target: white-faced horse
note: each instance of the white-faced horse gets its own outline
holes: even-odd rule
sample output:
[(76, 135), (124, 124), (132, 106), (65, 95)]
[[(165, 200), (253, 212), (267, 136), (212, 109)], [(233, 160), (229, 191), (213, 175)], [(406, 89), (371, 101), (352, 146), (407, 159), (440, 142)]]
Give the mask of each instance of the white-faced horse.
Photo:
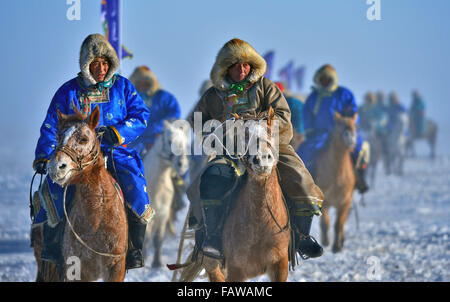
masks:
[(176, 176), (180, 177), (186, 173), (189, 165), (187, 154), (190, 127), (180, 120), (177, 121), (165, 121), (162, 134), (157, 138), (152, 148), (148, 151), (143, 160), (150, 202), (155, 211), (155, 216), (147, 228), (146, 235), (147, 241), (145, 251), (147, 252), (150, 247), (150, 240), (153, 239), (154, 256), (152, 267), (161, 267), (162, 244), (165, 237), (167, 228), (171, 214), (171, 210), (174, 199), (177, 196), (173, 178)]

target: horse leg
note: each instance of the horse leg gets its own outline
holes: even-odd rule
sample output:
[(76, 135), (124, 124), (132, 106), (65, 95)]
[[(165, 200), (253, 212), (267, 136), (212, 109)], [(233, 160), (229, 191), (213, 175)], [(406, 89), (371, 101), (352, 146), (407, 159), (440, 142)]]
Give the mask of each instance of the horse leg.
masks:
[(125, 266), (125, 258), (123, 258), (112, 266), (113, 267), (110, 267), (108, 271), (108, 275), (104, 279), (105, 282), (123, 282), (125, 275), (126, 271)]
[(162, 225), (156, 230), (156, 232), (154, 235), (153, 241), (154, 247), (154, 256), (152, 264), (152, 268), (158, 268), (162, 266), (161, 258), (162, 252), (162, 240), (163, 240), (161, 232)]
[(351, 199), (350, 199), (342, 205), (337, 209), (337, 217), (335, 225), (335, 238), (332, 250), (333, 254), (341, 251), (343, 247), (344, 243), (345, 236), (344, 235), (344, 226), (347, 219), (351, 204)]
[(288, 275), (289, 265), (288, 261), (288, 257), (286, 255), (286, 257), (279, 261), (279, 262), (275, 263), (269, 268), (267, 273), (269, 277), (271, 282), (286, 282)]
[(328, 232), (330, 224), (329, 210), (328, 207), (323, 207), (322, 210), (322, 214), (320, 222), (321, 230), (321, 242), (324, 247), (327, 247), (329, 244), (329, 236)]
[(223, 272), (221, 268), (221, 263), (219, 260), (208, 257), (203, 257), (203, 265), (206, 271), (208, 278), (210, 282), (225, 282), (225, 277)]
[(247, 279), (242, 269), (241, 268), (233, 267), (227, 267), (227, 275), (226, 282), (243, 282)]

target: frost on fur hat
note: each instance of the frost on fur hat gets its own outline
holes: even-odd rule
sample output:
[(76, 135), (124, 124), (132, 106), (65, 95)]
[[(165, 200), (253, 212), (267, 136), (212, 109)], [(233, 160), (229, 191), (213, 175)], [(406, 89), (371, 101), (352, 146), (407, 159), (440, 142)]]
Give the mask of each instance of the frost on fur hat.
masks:
[(150, 97), (155, 93), (162, 88), (156, 76), (151, 70), (150, 68), (144, 65), (135, 68), (135, 69), (129, 78), (130, 82), (135, 86), (137, 86), (137, 83), (142, 82), (146, 84), (149, 88), (145, 91), (141, 91), (139, 92), (143, 92), (149, 97)]
[(81, 73), (85, 84), (89, 85), (93, 85), (97, 83), (90, 72), (89, 67), (92, 61), (97, 57), (102, 57), (106, 58), (109, 62), (109, 69), (105, 77), (104, 81), (109, 81), (112, 77), (116, 71), (119, 66), (119, 60), (115, 50), (103, 35), (97, 34), (91, 34), (83, 41), (80, 52), (80, 57), (79, 61)]
[(251, 66), (251, 70), (248, 79), (250, 83), (254, 83), (262, 77), (266, 70), (266, 62), (262, 56), (248, 43), (240, 39), (234, 38), (226, 43), (219, 52), (210, 74), (210, 77), (214, 87), (220, 90), (227, 90), (230, 84), (226, 79), (228, 73), (228, 69), (233, 65), (239, 62), (246, 62)]
[[(332, 92), (337, 89), (338, 85), (338, 77), (336, 71), (333, 66), (330, 65), (330, 64), (326, 64), (317, 70), (317, 71), (314, 76), (314, 82), (318, 88), (327, 91)], [(322, 75), (326, 75), (331, 78), (331, 81), (327, 87), (323, 87), (321, 83), (320, 84), (320, 79)]]

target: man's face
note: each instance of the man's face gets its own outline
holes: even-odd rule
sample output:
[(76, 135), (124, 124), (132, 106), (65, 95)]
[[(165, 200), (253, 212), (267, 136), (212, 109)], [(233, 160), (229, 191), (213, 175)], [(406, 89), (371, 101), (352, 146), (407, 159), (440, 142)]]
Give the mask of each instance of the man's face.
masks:
[(330, 82), (331, 84), (331, 79), (330, 77), (326, 75), (322, 75), (320, 78), (320, 83), (324, 88), (329, 86)]
[(91, 63), (89, 67), (89, 69), (92, 75), (97, 83), (100, 82), (104, 81), (106, 75), (109, 69), (109, 63), (107, 59), (100, 57), (96, 57)]
[(248, 75), (251, 69), (251, 65), (245, 62), (240, 62), (235, 64), (228, 69), (228, 75), (231, 79), (232, 81), (237, 82), (243, 81)]

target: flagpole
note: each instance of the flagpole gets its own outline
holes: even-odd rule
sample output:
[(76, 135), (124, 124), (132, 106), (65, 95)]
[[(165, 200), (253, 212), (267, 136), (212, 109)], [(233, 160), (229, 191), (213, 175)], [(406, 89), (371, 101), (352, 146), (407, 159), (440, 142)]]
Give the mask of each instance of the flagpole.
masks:
[(118, 47), (119, 65), (119, 74), (122, 74), (122, 69), (121, 71), (122, 65), (122, 25), (122, 1), (120, 0), (118, 0), (119, 8), (119, 40)]

